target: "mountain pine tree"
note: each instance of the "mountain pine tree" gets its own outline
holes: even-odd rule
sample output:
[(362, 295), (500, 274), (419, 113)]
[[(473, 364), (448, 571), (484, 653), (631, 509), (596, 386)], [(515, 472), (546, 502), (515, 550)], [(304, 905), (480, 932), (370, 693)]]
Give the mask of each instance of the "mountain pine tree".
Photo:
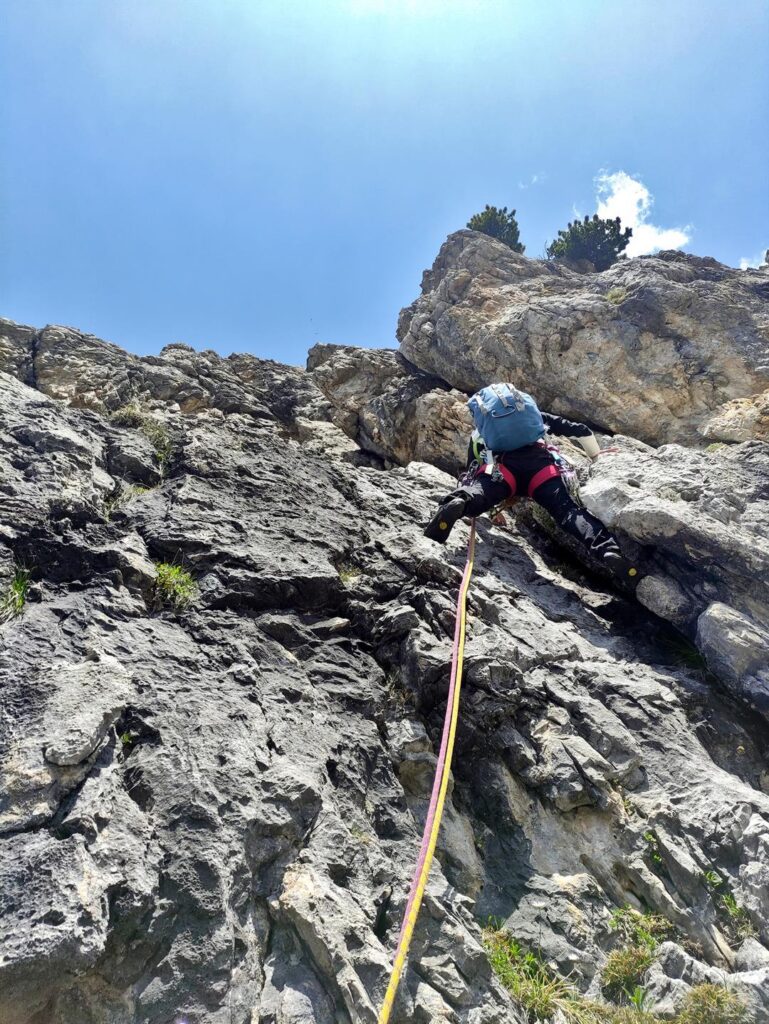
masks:
[(519, 227), (515, 217), (516, 211), (508, 212), (507, 207), (497, 208), (487, 204), (482, 212), (473, 216), (467, 224), (467, 228), (484, 233), (499, 240), (507, 245), (516, 252), (522, 254), (526, 247), (519, 242)]
[(613, 219), (601, 219), (595, 213), (591, 219), (588, 215), (581, 221), (576, 221), (568, 224), (567, 229), (558, 232), (558, 238), (551, 243), (546, 252), (549, 259), (560, 258), (575, 260), (587, 260), (594, 264), (597, 271), (605, 270), (615, 263), (629, 243), (632, 233), (632, 228), (621, 229), (620, 217)]

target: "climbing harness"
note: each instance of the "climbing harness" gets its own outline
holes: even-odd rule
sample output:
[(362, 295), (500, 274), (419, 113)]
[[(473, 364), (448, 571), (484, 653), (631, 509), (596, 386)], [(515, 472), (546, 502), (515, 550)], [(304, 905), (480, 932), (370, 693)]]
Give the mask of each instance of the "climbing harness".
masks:
[(431, 797), (419, 855), (402, 924), (390, 979), (378, 1019), (378, 1024), (388, 1024), (428, 878), (442, 817), (448, 785), (457, 724), (465, 644), (467, 596), (474, 562), (475, 532), (475, 521), (471, 520), (466, 562), (457, 600), (451, 674), (442, 736)]
[[(573, 498), (578, 501), (579, 481), (574, 467), (555, 445), (539, 442), (541, 446), (547, 449), (554, 461), (540, 469), (531, 477), (525, 493), (530, 499), (534, 493), (542, 484), (555, 477), (561, 477)], [(470, 470), (461, 480), (469, 482), (479, 475), (490, 475), (494, 480), (503, 481), (508, 486), (510, 493), (508, 498), (521, 497), (518, 491), (518, 482), (515, 475), (500, 458), (486, 450), (486, 460), (478, 465), (474, 463)]]
[[(477, 429), (472, 433), (471, 444), (474, 458), (472, 463), (459, 479), (460, 484), (470, 483), (480, 474), (487, 474), (497, 481), (505, 481), (510, 491), (509, 498), (522, 497), (518, 490), (518, 482), (512, 471), (504, 464), (501, 453), (497, 453), (488, 446)], [(545, 438), (541, 438), (537, 443), (549, 452), (553, 462), (543, 467), (533, 475), (526, 490), (526, 495), (531, 498), (540, 485), (557, 476), (561, 478), (575, 503), (583, 505), (579, 494), (579, 480), (575, 467), (568, 457), (563, 454), (557, 446)]]

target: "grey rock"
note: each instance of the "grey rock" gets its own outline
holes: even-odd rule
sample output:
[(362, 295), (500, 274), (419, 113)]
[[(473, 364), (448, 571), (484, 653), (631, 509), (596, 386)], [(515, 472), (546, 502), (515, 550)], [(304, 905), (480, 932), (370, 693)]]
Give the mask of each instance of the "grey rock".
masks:
[(289, 931), (277, 931), (272, 942), (272, 951), (265, 964), (265, 983), (261, 998), (260, 1018), (266, 1024), (335, 1024), (336, 1018), (333, 1001), (327, 996), (319, 979), (309, 964), (296, 938)]
[(387, 730), (392, 749), (398, 759), (408, 754), (431, 751), (431, 743), (424, 725), (420, 720), (410, 719), (400, 719), (388, 724)]
[(758, 970), (769, 967), (769, 951), (760, 943), (749, 937), (742, 944), (736, 954), (734, 961), (735, 970), (740, 972)]
[(753, 439), (769, 441), (769, 388), (760, 393), (746, 398), (738, 398), (724, 404), (702, 425), (701, 432), (704, 437), (723, 442), (743, 442)]
[(3, 928), (3, 984), (0, 990), (0, 1021), (23, 1020), (45, 1012), (65, 977), (85, 973), (94, 966), (105, 947), (108, 929), (106, 890), (107, 877), (99, 872), (83, 837), (75, 835), (59, 841), (44, 832), (40, 834), (11, 836), (4, 840), (4, 855), (0, 862), (0, 918)]
[(124, 429), (116, 429), (109, 438), (106, 454), (106, 468), (112, 478), (130, 484), (138, 484), (150, 488), (158, 485), (162, 478), (157, 462), (155, 450), (149, 438), (136, 430)]
[(699, 617), (697, 625), (697, 642), (714, 672), (731, 683), (737, 692), (765, 715), (769, 715), (769, 629), (760, 627), (746, 615), (715, 601)]
[(60, 767), (79, 764), (91, 756), (105, 737), (110, 727), (125, 709), (131, 695), (130, 676), (115, 658), (108, 657), (102, 658), (97, 655), (94, 661), (75, 666), (67, 666), (57, 671), (55, 681), (49, 680), (53, 697), (47, 710), (49, 726), (48, 735), (49, 741), (44, 749), (45, 760)]
[(644, 984), (655, 1012), (672, 1016), (678, 1011), (686, 994), (693, 986), (705, 983), (723, 986), (727, 976), (723, 970), (705, 967), (674, 942), (665, 942), (660, 946), (657, 957), (644, 978)]
[(749, 969), (739, 967), (732, 973), (702, 965), (675, 943), (668, 942), (661, 944), (655, 961), (644, 978), (644, 985), (656, 1013), (672, 1016), (678, 1011), (687, 992), (694, 986), (705, 983), (725, 987), (735, 993), (747, 1007), (750, 1021), (756, 1024), (766, 1024), (769, 1018), (769, 967), (765, 966)]
[(441, 378), (421, 372), (394, 351), (361, 349), (346, 346), (316, 345), (310, 350), (307, 365), (312, 377), (334, 407), (334, 421), (362, 447), (398, 464), (406, 464), (414, 460), (432, 463), (451, 472), (464, 461), (471, 423), (462, 394), (449, 388)]
[[(769, 663), (760, 634), (769, 628), (769, 592), (764, 585), (769, 561), (765, 524), (769, 516), (769, 449), (759, 441), (712, 451), (695, 451), (671, 443), (657, 450), (633, 438), (614, 437), (621, 454), (587, 467), (584, 457), (569, 450), (583, 477), (582, 497), (588, 508), (625, 540), (629, 559), (640, 559), (643, 576), (636, 595), (638, 601), (698, 644), (711, 672), (734, 693), (764, 712), (766, 703), (765, 665)], [(388, 460), (403, 463), (419, 457), (453, 471), (463, 462), (469, 423), (459, 392), (449, 393), (398, 354), (319, 345), (311, 352), (308, 366), (336, 410), (337, 420), (352, 438)], [(483, 260), (492, 259), (519, 280), (560, 281), (566, 270), (548, 265), (549, 270), (508, 252), (502, 260), (495, 242), (465, 233), (458, 249), (450, 239), (440, 275), (455, 273), (451, 260), (470, 260), (471, 269), (458, 275), (471, 288), (495, 287), (499, 274), (486, 279)], [(636, 260), (635, 275), (650, 273), (655, 288), (664, 289), (665, 274), (676, 282), (693, 282), (700, 271), (704, 281), (730, 287), (740, 280), (709, 262), (662, 256), (662, 268)], [(427, 319), (418, 330), (428, 337), (427, 348), (401, 349), (430, 369), (461, 367), (466, 347), (460, 338), (450, 337), (443, 348), (436, 342), (434, 325)], [(450, 432), (442, 431), (440, 414), (433, 416), (430, 443), (418, 438), (418, 405), (432, 397), (439, 403), (453, 402)], [(708, 608), (722, 605), (747, 618), (741, 640), (722, 626), (716, 630), (715, 614), (708, 613), (709, 630), (699, 629), (698, 622)], [(595, 570), (579, 546), (556, 530), (546, 515), (516, 510), (518, 520), (534, 519), (555, 535), (558, 542)], [(760, 333), (764, 315), (761, 305), (753, 307)], [(561, 301), (577, 302), (570, 291)], [(751, 629), (750, 651), (743, 650)], [(408, 389), (418, 398), (406, 401)]]
[(649, 575), (642, 578), (636, 590), (636, 596), (640, 603), (660, 617), (680, 627), (685, 627), (691, 622), (694, 612), (694, 608), (692, 600), (677, 583), (673, 578)]
[(765, 525), (769, 518), (769, 446), (757, 440), (731, 448), (727, 454), (695, 452), (673, 444), (640, 453), (617, 437), (619, 455), (598, 459), (590, 468), (590, 477), (580, 491), (585, 504), (620, 536), (645, 549), (652, 556), (637, 592), (639, 602), (692, 637), (707, 660), (708, 667), (730, 690), (766, 715), (769, 656), (769, 590), (766, 585), (769, 551)]
[[(466, 524), (440, 549), (422, 537), (421, 525), (453, 481), (440, 468), (363, 452), (342, 431), (340, 413), (311, 372), (245, 357), (223, 358), (177, 346), (142, 360), (68, 330), (14, 334), (12, 372), (1, 377), (0, 587), (21, 561), (30, 567), (36, 599), (0, 625), (0, 770), (3, 1024), (148, 1024), (178, 1018), (216, 1023), (376, 1021), (414, 868), (439, 744), (450, 669), (454, 601), (465, 558)], [(494, 976), (482, 949), (482, 925), (492, 914), (585, 990), (596, 985), (613, 936), (607, 924), (612, 910), (627, 903), (666, 914), (681, 936), (702, 947), (697, 972), (720, 972), (758, 1006), (763, 969), (755, 953), (735, 971), (741, 939), (702, 877), (718, 871), (764, 949), (769, 940), (769, 808), (765, 724), (750, 706), (690, 666), (665, 659), (658, 618), (593, 576), (563, 569), (550, 536), (518, 518), (504, 529), (478, 521), (460, 722), (444, 824), (393, 1020), (512, 1024), (524, 1016)], [(594, 465), (592, 477), (631, 497), (611, 507), (624, 542), (652, 546), (658, 611), (666, 604), (691, 628), (714, 602), (759, 622), (764, 450), (756, 442), (703, 458), (709, 474), (682, 475), (682, 448), (658, 452), (628, 440), (619, 458)], [(173, 449), (162, 474), (138, 427), (117, 427), (109, 413), (136, 400), (167, 428)], [(152, 590), (157, 561), (182, 564), (197, 582), (197, 598), (186, 607), (158, 606)], [(654, 510), (649, 541), (633, 508), (639, 497)], [(674, 480), (697, 497), (677, 499), (668, 492)], [(137, 483), (150, 488), (121, 503), (114, 500)], [(38, 385), (22, 368), (26, 343)], [(735, 501), (724, 499), (723, 480), (734, 481)]]
[(0, 369), (27, 383), (34, 384), (32, 352), (35, 335), (34, 328), (17, 324), (10, 320), (0, 319)]
[(769, 968), (765, 967), (761, 969), (734, 973), (725, 980), (726, 987), (735, 993), (748, 1008), (749, 1019), (753, 1020), (758, 1024), (765, 1024), (769, 1019)]

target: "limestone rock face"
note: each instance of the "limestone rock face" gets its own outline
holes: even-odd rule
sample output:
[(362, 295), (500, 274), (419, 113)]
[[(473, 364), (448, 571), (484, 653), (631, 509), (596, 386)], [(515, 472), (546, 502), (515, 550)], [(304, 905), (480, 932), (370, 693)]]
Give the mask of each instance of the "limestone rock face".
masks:
[(755, 441), (698, 452), (675, 445), (640, 449), (637, 443), (619, 437), (613, 439), (618, 454), (601, 457), (590, 467), (589, 479), (580, 490), (584, 504), (613, 530), (643, 547), (651, 556), (645, 567), (649, 574), (638, 589), (637, 598), (650, 609), (696, 639), (712, 671), (765, 716), (769, 716), (769, 460), (769, 445)]
[(425, 461), (452, 472), (464, 462), (472, 423), (466, 407), (466, 396), (448, 387), (440, 378), (419, 371), (395, 351), (362, 349), (344, 346), (316, 345), (310, 351), (307, 365), (315, 382), (333, 406), (335, 422), (362, 447), (398, 464), (406, 464), (412, 461)]
[(701, 433), (707, 438), (712, 438), (726, 442), (743, 442), (753, 439), (769, 441), (769, 389), (748, 398), (735, 399), (721, 406), (702, 426)]
[[(398, 395), (418, 409), (460, 398), (390, 354), (316, 349), (311, 371), (173, 346), (144, 360), (67, 329), (37, 331), (5, 325), (0, 378), (0, 934), (0, 1022), (6, 1024), (147, 1024), (182, 1020), (203, 1024), (376, 1022), (424, 823), (450, 672), (453, 605), (464, 562), (468, 526), (459, 523), (445, 549), (425, 540), (420, 528), (453, 480), (438, 467), (409, 459), (433, 445), (448, 465), (461, 420), (447, 412), (445, 429), (400, 434)], [(595, 493), (628, 542), (642, 546), (655, 567), (652, 605), (700, 639), (711, 673), (678, 646), (673, 627), (572, 560), (549, 534), (522, 515), (501, 528), (479, 520), (458, 743), (448, 806), (394, 1021), (522, 1024), (526, 1016), (494, 977), (483, 949), (482, 928), (492, 914), (583, 990), (600, 995), (602, 967), (617, 938), (610, 915), (625, 903), (663, 914), (675, 932), (655, 963), (654, 985), (671, 1004), (699, 977), (725, 977), (763, 1023), (769, 933), (769, 783), (766, 722), (756, 711), (761, 677), (764, 448), (757, 442), (702, 456), (702, 467), (682, 479), (676, 445), (656, 452), (630, 440), (621, 454), (591, 467)], [(155, 586), (161, 561), (186, 569), (197, 587), (189, 604), (173, 604)], [(20, 610), (8, 598), (26, 572), (30, 587)], [(650, 503), (653, 526), (646, 533), (632, 502)], [(738, 497), (723, 496), (720, 481), (730, 481)]]
[[(636, 596), (643, 605), (694, 640), (716, 676), (762, 714), (769, 715), (769, 690), (767, 685), (769, 614), (769, 445), (755, 440), (738, 445), (717, 444), (696, 450), (672, 443), (656, 449), (637, 440), (617, 434), (610, 445), (617, 451), (590, 464), (579, 450), (562, 442), (570, 458), (580, 467), (583, 503), (614, 531), (645, 572)], [(471, 425), (462, 394), (417, 371), (394, 353), (319, 345), (310, 354), (309, 369), (333, 406), (332, 417), (358, 444), (402, 465), (418, 458), (455, 472), (464, 462)], [(571, 553), (584, 562), (584, 553), (572, 543)], [(559, 541), (569, 547), (569, 539), (560, 535)]]
[(527, 259), (485, 235), (465, 230), (448, 237), (431, 269), (424, 274), (421, 297), (401, 313), (398, 331), (403, 356), (425, 371), (439, 375), (456, 388), (469, 393), (492, 380), (512, 380), (535, 395), (543, 408), (654, 444), (695, 441), (702, 434), (717, 440), (745, 440), (763, 430), (763, 398), (750, 413), (729, 404), (765, 392), (769, 381), (769, 276), (763, 271), (736, 271), (713, 260), (672, 251), (619, 262), (603, 273), (582, 274), (555, 263)]
[(36, 332), (34, 328), (28, 326), (20, 325), (8, 320), (0, 319), (0, 365), (4, 371), (15, 376), (23, 381), (32, 382), (33, 368), (33, 348), (36, 337)]

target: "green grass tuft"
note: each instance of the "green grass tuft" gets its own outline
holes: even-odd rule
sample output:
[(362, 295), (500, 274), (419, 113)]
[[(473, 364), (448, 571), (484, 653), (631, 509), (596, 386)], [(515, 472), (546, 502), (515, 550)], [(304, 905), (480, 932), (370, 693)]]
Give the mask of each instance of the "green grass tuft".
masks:
[[(616, 1007), (605, 1008), (602, 1015), (599, 1015), (597, 1019), (604, 1024), (662, 1024), (661, 1018), (645, 1010), (631, 1006), (614, 1008)], [(667, 1022), (667, 1024), (674, 1024), (674, 1022)]]
[(118, 737), (121, 744), (121, 749), (126, 756), (132, 749), (138, 738), (139, 738), (137, 734), (129, 730), (126, 730)]
[(609, 925), (612, 930), (618, 932), (626, 942), (638, 945), (646, 945), (654, 949), (658, 942), (674, 937), (675, 929), (669, 920), (661, 915), (648, 912), (642, 913), (628, 906), (615, 910), (611, 916)]
[(557, 1012), (569, 1024), (598, 1024), (611, 1019), (604, 1014), (604, 1009), (584, 999), (578, 991), (566, 981), (557, 976), (537, 955), (522, 948), (508, 932), (487, 927), (483, 934), (483, 939), (491, 967), (501, 982), (514, 998), (526, 1011), (530, 1022), (549, 1021)]
[(735, 994), (720, 986), (706, 983), (692, 988), (685, 996), (674, 1024), (748, 1024), (749, 1019), (747, 1007)]
[(731, 941), (742, 940), (755, 935), (756, 931), (747, 911), (739, 905), (735, 897), (728, 887), (724, 879), (714, 870), (703, 871), (703, 878), (716, 908), (725, 918), (727, 925), (726, 930)]
[(602, 988), (610, 998), (619, 999), (636, 989), (641, 983), (647, 971), (656, 958), (655, 947), (644, 944), (621, 946), (610, 953), (602, 972)]
[(349, 828), (351, 838), (361, 845), (367, 846), (371, 845), (373, 841), (371, 835), (356, 826), (353, 826)]
[[(640, 983), (641, 978), (653, 961), (658, 942), (674, 934), (674, 926), (661, 915), (639, 912), (627, 906), (614, 912), (609, 925), (631, 944), (612, 952), (603, 971), (604, 991), (613, 999), (621, 999), (625, 1005), (620, 1006), (594, 1002), (584, 997), (566, 980), (561, 978), (542, 961), (541, 957), (523, 947), (492, 918), (483, 933), (483, 941), (492, 970), (512, 996), (525, 1010), (529, 1024), (549, 1024), (556, 1015), (565, 1024), (663, 1024), (663, 1020), (652, 1011), (647, 993)], [(667, 1024), (748, 1024), (747, 1008), (736, 995), (717, 985), (704, 984), (692, 988), (686, 995), (676, 1016)]]
[[(500, 981), (525, 1011), (529, 1024), (549, 1024), (555, 1016), (565, 1024), (663, 1024), (663, 1019), (651, 1011), (647, 991), (637, 981), (652, 963), (658, 939), (667, 938), (674, 930), (672, 924), (660, 915), (642, 914), (627, 907), (614, 912), (610, 926), (625, 938), (639, 940), (637, 945), (614, 951), (607, 964), (612, 989), (625, 1005), (620, 1006), (594, 1002), (584, 997), (566, 980), (555, 974), (538, 955), (524, 948), (492, 918), (483, 933), (483, 941), (491, 967)], [(747, 1008), (737, 996), (720, 986), (706, 984), (693, 987), (685, 996), (678, 1014), (666, 1024), (748, 1024)], [(603, 979), (606, 988), (607, 972), (605, 968)]]
[(154, 449), (162, 475), (166, 472), (173, 450), (173, 443), (167, 427), (163, 422), (148, 416), (140, 427), (141, 432), (148, 438)]
[[(642, 913), (626, 905), (616, 910), (611, 916), (609, 925), (612, 930), (618, 933), (623, 944), (610, 952), (602, 972), (602, 988), (611, 999), (626, 999), (639, 1010), (644, 1010), (644, 991), (641, 985), (644, 976), (656, 957), (656, 951), (660, 942), (675, 937), (675, 928), (664, 916), (648, 912)], [(647, 832), (643, 837), (656, 848), (656, 838), (652, 832)]]
[(626, 287), (618, 286), (610, 289), (605, 296), (606, 300), (613, 304), (618, 305), (625, 301), (628, 295)]
[(693, 642), (681, 634), (672, 632), (660, 638), (660, 646), (668, 663), (703, 672), (707, 671), (707, 663), (705, 658)]
[(642, 985), (637, 985), (631, 990), (625, 990), (629, 1005), (639, 1012), (647, 1012), (651, 1003), (653, 1003), (646, 989)]
[(337, 571), (342, 582), (347, 585), (353, 582), (362, 575), (362, 571), (360, 567), (351, 562), (342, 562), (337, 567)]
[(152, 445), (162, 474), (166, 472), (173, 450), (173, 443), (167, 426), (136, 402), (132, 402), (118, 409), (110, 414), (110, 421), (117, 426), (135, 428), (140, 430), (148, 439)]
[(662, 867), (664, 863), (659, 846), (659, 841), (653, 830), (648, 830), (643, 833), (643, 838), (647, 845), (648, 855), (654, 867), (658, 868)]
[(609, 921), (609, 928), (614, 932), (618, 932), (629, 942), (634, 942), (640, 945), (654, 945), (658, 942), (662, 942), (673, 937), (676, 931), (672, 924), (660, 913), (641, 912), (640, 910), (634, 910), (632, 906), (623, 906), (613, 912)]
[(146, 414), (137, 402), (132, 402), (121, 407), (110, 414), (109, 419), (115, 426), (137, 428), (143, 424)]
[(28, 595), (30, 570), (17, 565), (10, 581), (0, 599), (0, 621), (6, 621), (21, 615), (26, 605)]
[(164, 562), (156, 564), (155, 597), (155, 606), (170, 606), (180, 609), (190, 604), (195, 598), (198, 592), (197, 586), (190, 573), (178, 565)]

